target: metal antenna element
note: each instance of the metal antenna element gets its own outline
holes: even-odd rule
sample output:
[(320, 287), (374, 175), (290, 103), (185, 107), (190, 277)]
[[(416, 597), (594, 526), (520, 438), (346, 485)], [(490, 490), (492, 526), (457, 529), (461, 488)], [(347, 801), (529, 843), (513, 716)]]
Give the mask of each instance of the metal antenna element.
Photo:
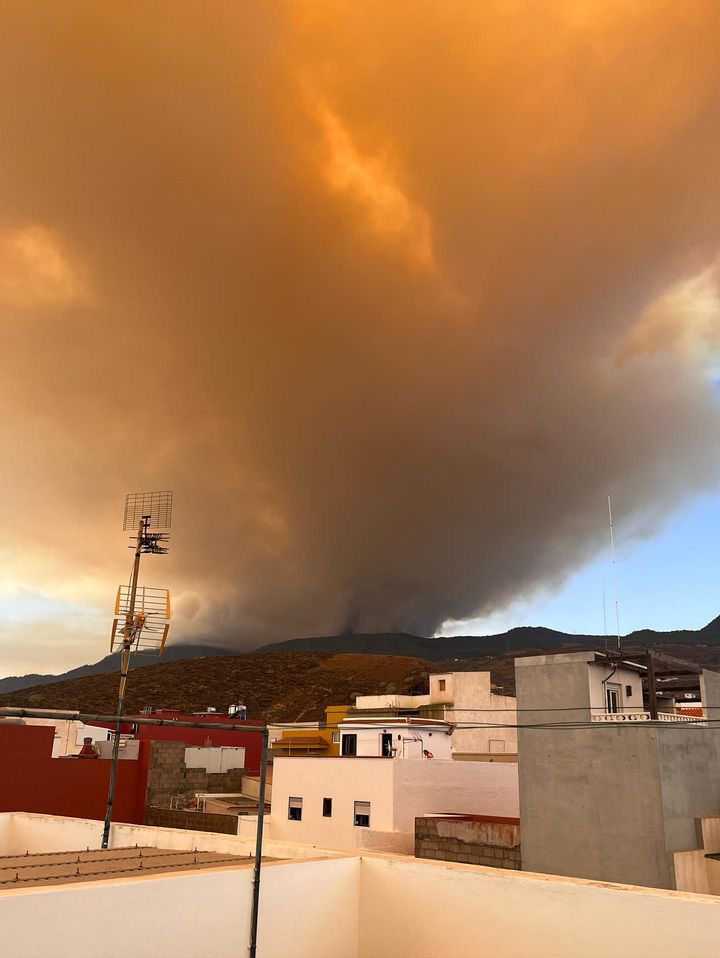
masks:
[(611, 559), (613, 575), (614, 598), (616, 618), (617, 646), (618, 650), (621, 650), (622, 644), (621, 640), (620, 627), (619, 604), (617, 586), (617, 570), (615, 550), (614, 529), (612, 513), (611, 496), (608, 494), (608, 507), (611, 555)]
[(120, 648), (120, 675), (117, 716), (112, 754), (108, 795), (101, 848), (108, 849), (117, 773), (126, 687), (132, 652), (141, 649), (162, 654), (168, 634), (171, 614), (169, 592), (165, 589), (150, 588), (138, 585), (140, 559), (143, 554), (166, 554), (169, 535), (166, 530), (170, 529), (172, 514), (172, 491), (127, 494), (123, 522), (123, 531), (134, 531), (133, 542), (134, 556), (129, 585), (118, 588), (110, 645), (111, 651)]
[(605, 576), (603, 572), (602, 579), (602, 597), (603, 619), (603, 625), (605, 641), (605, 651), (608, 652), (608, 641), (607, 624), (606, 601)]

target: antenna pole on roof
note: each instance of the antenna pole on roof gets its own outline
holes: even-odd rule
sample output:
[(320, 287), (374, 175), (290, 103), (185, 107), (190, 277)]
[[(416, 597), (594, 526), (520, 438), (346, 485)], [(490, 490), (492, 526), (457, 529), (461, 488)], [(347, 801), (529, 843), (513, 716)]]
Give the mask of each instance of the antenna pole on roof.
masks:
[(605, 578), (604, 572), (602, 578), (602, 598), (603, 620), (603, 625), (605, 641), (605, 652), (608, 653), (608, 641), (607, 622), (606, 601)]
[(129, 585), (118, 588), (111, 638), (111, 653), (118, 645), (120, 653), (120, 675), (117, 716), (113, 744), (108, 792), (101, 847), (108, 849), (117, 774), (127, 680), (132, 652), (141, 647), (162, 654), (169, 630), (170, 603), (168, 590), (143, 587), (138, 587), (141, 554), (165, 554), (168, 550), (165, 544), (169, 539), (167, 532), (155, 531), (170, 529), (172, 508), (172, 491), (130, 494), (126, 498), (123, 531), (134, 530), (134, 557)]
[(615, 550), (614, 529), (612, 513), (611, 496), (608, 494), (608, 507), (611, 555), (611, 559), (613, 574), (614, 597), (616, 622), (617, 644), (618, 651), (621, 651), (622, 646), (620, 630), (620, 626), (619, 603), (617, 587), (617, 571)]

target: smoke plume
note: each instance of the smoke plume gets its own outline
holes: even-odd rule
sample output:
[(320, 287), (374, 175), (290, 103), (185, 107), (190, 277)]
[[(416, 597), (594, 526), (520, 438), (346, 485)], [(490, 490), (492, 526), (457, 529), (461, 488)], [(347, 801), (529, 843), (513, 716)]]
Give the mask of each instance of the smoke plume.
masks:
[(2, 332), (3, 554), (9, 583), (78, 602), (108, 603), (128, 570), (119, 522), (125, 491), (173, 487), (176, 503), (172, 556), (147, 562), (147, 584), (172, 586), (183, 634), (235, 638), (239, 644), (343, 629), (402, 629), (431, 634), (445, 620), (488, 614), (540, 588), (554, 588), (602, 546), (605, 498), (611, 492), (625, 536), (641, 535), (688, 496), (716, 485), (720, 475), (719, 418), (711, 382), (717, 349), (720, 185), (720, 6), (713, 0), (590, 3), (583, 0), (460, 0), (283, 2), (279, 0), (17, 3), (0, 9), (0, 319)]

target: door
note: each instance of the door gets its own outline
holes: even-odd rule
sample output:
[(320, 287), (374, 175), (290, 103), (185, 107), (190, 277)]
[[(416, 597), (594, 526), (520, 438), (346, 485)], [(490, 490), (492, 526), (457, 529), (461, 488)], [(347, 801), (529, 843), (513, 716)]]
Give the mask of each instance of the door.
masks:
[(619, 686), (614, 686), (608, 685), (606, 688), (606, 709), (609, 714), (615, 714), (620, 712), (620, 690)]

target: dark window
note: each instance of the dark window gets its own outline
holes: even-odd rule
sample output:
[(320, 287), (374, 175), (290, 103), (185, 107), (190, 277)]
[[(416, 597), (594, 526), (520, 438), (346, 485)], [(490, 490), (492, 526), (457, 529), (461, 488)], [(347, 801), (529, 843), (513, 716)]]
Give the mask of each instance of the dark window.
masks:
[(323, 812), (322, 810), (323, 817), (332, 817), (332, 798), (323, 798)]
[(342, 743), (341, 754), (344, 756), (353, 756), (357, 755), (357, 734), (343, 734), (342, 739)]
[(356, 801), (354, 804), (354, 825), (361, 827), (369, 827), (370, 823), (370, 803), (363, 801)]
[(381, 754), (385, 757), (392, 757), (393, 752), (392, 737), (392, 733), (382, 733), (381, 738)]
[(288, 816), (288, 820), (301, 821), (302, 819), (302, 798), (289, 797)]
[(442, 679), (441, 678), (438, 682), (439, 691), (445, 691), (446, 687), (446, 680)]

